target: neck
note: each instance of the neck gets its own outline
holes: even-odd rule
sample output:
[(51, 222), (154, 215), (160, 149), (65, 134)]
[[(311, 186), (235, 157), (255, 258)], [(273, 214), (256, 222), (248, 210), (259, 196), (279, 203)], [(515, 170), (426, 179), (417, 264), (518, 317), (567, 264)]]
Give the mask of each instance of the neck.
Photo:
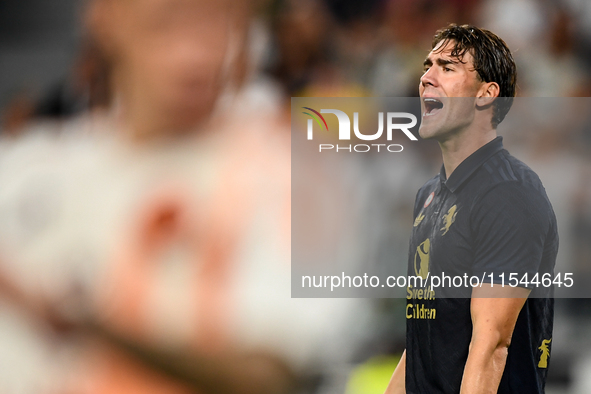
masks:
[(448, 179), (455, 170), (463, 161), (480, 148), (497, 137), (496, 129), (490, 128), (484, 129), (478, 129), (459, 134), (445, 140), (440, 140), (439, 143), (442, 153), (443, 163), (447, 179)]

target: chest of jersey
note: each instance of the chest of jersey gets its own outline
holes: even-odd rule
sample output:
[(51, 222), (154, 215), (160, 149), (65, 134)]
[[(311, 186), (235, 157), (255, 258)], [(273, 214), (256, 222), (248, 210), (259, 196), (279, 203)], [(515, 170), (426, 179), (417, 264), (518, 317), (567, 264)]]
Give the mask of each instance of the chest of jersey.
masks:
[[(446, 292), (451, 291), (450, 296), (462, 296), (468, 289), (464, 284), (464, 276), (470, 277), (474, 255), (472, 237), (470, 226), (470, 211), (471, 201), (462, 194), (455, 194), (450, 191), (441, 183), (426, 192), (423, 201), (417, 201), (420, 208), (415, 218), (410, 243), (408, 270), (408, 275), (422, 278), (431, 285), (431, 290), (435, 290), (433, 285), (441, 284), (440, 290)], [(448, 277), (452, 277), (444, 283), (440, 282)], [(454, 285), (453, 278), (457, 278)], [(470, 297), (468, 292), (465, 296)]]

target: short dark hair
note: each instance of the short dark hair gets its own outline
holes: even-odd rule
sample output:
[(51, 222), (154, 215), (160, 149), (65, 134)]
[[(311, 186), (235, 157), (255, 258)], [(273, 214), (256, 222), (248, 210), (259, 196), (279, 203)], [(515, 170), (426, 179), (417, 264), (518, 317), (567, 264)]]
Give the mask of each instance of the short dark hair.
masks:
[(461, 60), (467, 51), (473, 56), (473, 67), (482, 82), (496, 82), (500, 88), (499, 97), (494, 101), (492, 124), (495, 128), (505, 117), (512, 105), (516, 89), (516, 78), (517, 74), (515, 62), (507, 45), (503, 40), (490, 31), (470, 25), (462, 25), (452, 24), (437, 31), (432, 41), (432, 50), (442, 42), (441, 49), (445, 47), (448, 42), (453, 42), (454, 46), (450, 55)]

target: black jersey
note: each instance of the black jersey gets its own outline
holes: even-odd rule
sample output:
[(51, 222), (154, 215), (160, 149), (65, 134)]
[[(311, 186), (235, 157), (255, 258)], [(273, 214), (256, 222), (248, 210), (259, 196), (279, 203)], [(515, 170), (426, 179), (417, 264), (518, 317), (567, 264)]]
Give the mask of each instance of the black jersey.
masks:
[[(464, 160), (447, 180), (443, 167), (440, 174), (428, 181), (419, 191), (415, 202), (413, 231), (410, 243), (408, 275), (425, 279), (424, 283), (409, 284), (407, 291), (406, 389), (409, 394), (459, 393), (464, 367), (467, 359), (472, 330), (470, 303), (471, 285), (465, 286), (469, 278), (478, 279), (480, 283), (509, 283), (509, 277), (522, 282), (517, 285), (533, 289), (518, 317), (498, 393), (543, 393), (550, 358), (553, 318), (553, 288), (541, 285), (542, 274), (553, 276), (558, 244), (556, 220), (552, 207), (539, 178), (531, 169), (504, 150), (501, 137), (497, 137)], [(434, 279), (443, 280), (442, 287), (432, 286)], [(537, 285), (523, 282), (524, 275), (529, 280), (538, 281)]]

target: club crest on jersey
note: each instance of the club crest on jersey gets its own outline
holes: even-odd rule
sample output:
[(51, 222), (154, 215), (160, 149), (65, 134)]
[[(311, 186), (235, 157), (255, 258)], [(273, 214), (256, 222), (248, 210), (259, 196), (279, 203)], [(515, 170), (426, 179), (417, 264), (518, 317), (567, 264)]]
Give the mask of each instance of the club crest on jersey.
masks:
[(428, 197), (424, 204), (424, 208), (426, 208), (430, 205), (434, 198), (434, 192), (432, 192)]
[(442, 235), (445, 235), (449, 230), (451, 226), (455, 221), (457, 213), (457, 206), (453, 205), (443, 217), (443, 227), (439, 230), (442, 231)]

